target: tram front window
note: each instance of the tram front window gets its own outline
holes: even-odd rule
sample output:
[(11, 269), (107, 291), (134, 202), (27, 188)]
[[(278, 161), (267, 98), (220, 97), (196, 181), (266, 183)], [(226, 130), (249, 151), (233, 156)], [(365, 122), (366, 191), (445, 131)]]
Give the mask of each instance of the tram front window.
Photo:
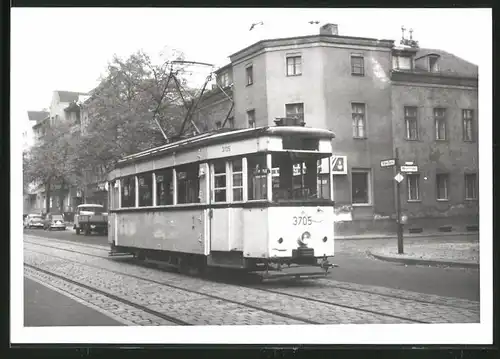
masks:
[(319, 170), (321, 155), (289, 152), (283, 153), (272, 153), (272, 171), (273, 201), (303, 200), (301, 201), (330, 200), (330, 177), (328, 174), (328, 170), (323, 173)]

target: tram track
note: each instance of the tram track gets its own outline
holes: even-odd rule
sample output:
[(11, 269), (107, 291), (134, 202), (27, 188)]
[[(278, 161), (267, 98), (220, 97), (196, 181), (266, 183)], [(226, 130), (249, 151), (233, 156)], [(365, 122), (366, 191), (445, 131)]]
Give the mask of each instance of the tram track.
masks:
[[(332, 280), (324, 278), (326, 279), (316, 279), (314, 283), (318, 283), (323, 287), (379, 296), (388, 298), (415, 302), (432, 305), (443, 305), (452, 308), (461, 309), (467, 309), (472, 311), (479, 312), (479, 307), (478, 309), (456, 305), (449, 303), (444, 304), (433, 301), (417, 298), (410, 298), (395, 294), (380, 293), (380, 291), (355, 288), (348, 288), (345, 286), (332, 284)], [(235, 282), (234, 278), (230, 279), (210, 278), (212, 280), (222, 283), (232, 284), (245, 287), (251, 289), (256, 289), (267, 292), (297, 298), (314, 301), (319, 302), (317, 303), (340, 305), (337, 303), (326, 302), (322, 300), (314, 299), (299, 295), (276, 290), (269, 289), (261, 285), (246, 285), (239, 282)], [(89, 253), (81, 252), (65, 248), (61, 248), (54, 246), (46, 245), (47, 247), (90, 256), (104, 259), (108, 259), (110, 258), (106, 255), (101, 256)], [(165, 270), (154, 263), (142, 262), (138, 263), (134, 261), (128, 263), (141, 267), (146, 267), (154, 269)], [(78, 243), (69, 242), (72, 245), (83, 247), (88, 247), (93, 249), (102, 250), (107, 253), (108, 249), (102, 246), (95, 246)], [(57, 239), (53, 241), (68, 244), (68, 241), (67, 241)], [(344, 307), (346, 308), (359, 310), (361, 308), (346, 306)], [(402, 317), (397, 319), (408, 319)], [(373, 314), (379, 314), (381, 313), (375, 312)], [(38, 245), (38, 243), (32, 243)]]
[[(285, 318), (308, 324), (323, 324), (323, 323), (280, 312), (241, 302), (206, 293), (159, 281), (131, 274), (113, 270), (89, 264), (79, 262), (80, 265), (94, 268), (100, 270), (140, 280), (145, 282), (152, 283), (190, 293), (195, 294), (233, 304)], [(114, 300), (119, 297), (101, 290), (64, 277), (58, 274), (24, 263), (25, 266), (29, 266), (35, 269), (68, 281), (72, 281), (76, 285), (82, 286), (94, 291), (98, 292), (103, 295), (107, 295)], [(66, 258), (44, 252), (28, 249), (29, 251), (69, 262), (72, 262)], [(134, 307), (140, 307), (142, 311), (143, 306), (134, 303)], [(88, 255), (82, 252), (70, 251), (75, 253)], [(92, 255), (94, 257), (104, 258), (103, 257)], [(171, 319), (164, 318), (164, 319), (172, 321)]]
[[(301, 300), (313, 303), (351, 310), (363, 313), (415, 323), (429, 323), (426, 321), (412, 318), (399, 315), (386, 313), (366, 308), (362, 308), (350, 305), (331, 302), (327, 300), (312, 298), (300, 295), (267, 288), (260, 286), (243, 285), (237, 284), (238, 286), (246, 288), (250, 290), (258, 291), (288, 298)], [(184, 287), (173, 285), (172, 284), (143, 277), (121, 271), (117, 271), (86, 263), (80, 263), (80, 264), (115, 273), (115, 274), (124, 275), (137, 279), (181, 290), (206, 296), (215, 299), (222, 300), (272, 314), (282, 316), (312, 324), (322, 324), (318, 322), (304, 318), (289, 315), (275, 310), (271, 310), (254, 305), (250, 305), (218, 296), (192, 290)], [(59, 250), (71, 252), (77, 254), (100, 258), (101, 259), (109, 259), (108, 257), (89, 253), (81, 252), (73, 249), (61, 248), (44, 244), (34, 243), (27, 241), (27, 243), (44, 247), (50, 247)], [(53, 254), (49, 254), (42, 252), (38, 252), (43, 254), (65, 260), (69, 260), (62, 257), (57, 256)], [(130, 263), (139, 267), (144, 267), (143, 263), (140, 264)], [(406, 298), (397, 298), (410, 302), (413, 300)], [(431, 302), (425, 302), (429, 304), (436, 304)], [(375, 295), (381, 295), (377, 293), (371, 293)]]

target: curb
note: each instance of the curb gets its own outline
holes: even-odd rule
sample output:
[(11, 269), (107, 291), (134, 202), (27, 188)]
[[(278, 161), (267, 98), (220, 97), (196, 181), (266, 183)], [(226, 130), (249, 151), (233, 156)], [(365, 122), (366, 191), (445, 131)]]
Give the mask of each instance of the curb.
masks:
[[(479, 235), (479, 232), (436, 232), (438, 233), (416, 234), (404, 234), (404, 238), (419, 238), (440, 237), (458, 236), (475, 235)], [(336, 235), (335, 238), (337, 240), (363, 240), (384, 239), (397, 239), (397, 235), (385, 235), (375, 234), (373, 235)]]
[(376, 254), (368, 250), (367, 253), (371, 256), (379, 260), (390, 262), (393, 262), (417, 265), (415, 264), (432, 265), (444, 265), (452, 267), (465, 268), (471, 268), (478, 269), (480, 264), (474, 263), (455, 261), (428, 260), (424, 259), (406, 258), (399, 258), (387, 256)]

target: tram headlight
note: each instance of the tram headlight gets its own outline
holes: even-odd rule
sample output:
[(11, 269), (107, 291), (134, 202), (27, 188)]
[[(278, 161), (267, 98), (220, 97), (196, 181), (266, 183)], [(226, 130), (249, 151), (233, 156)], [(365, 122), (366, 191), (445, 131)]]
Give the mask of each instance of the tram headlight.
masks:
[(283, 242), (283, 238), (279, 238), (278, 241), (279, 245), (280, 244)]
[(304, 232), (298, 240), (298, 244), (301, 246), (307, 246), (309, 240), (311, 235), (310, 234), (307, 230), (306, 232)]
[(327, 237), (326, 236), (323, 238), (323, 242), (325, 242), (326, 243), (327, 241)]

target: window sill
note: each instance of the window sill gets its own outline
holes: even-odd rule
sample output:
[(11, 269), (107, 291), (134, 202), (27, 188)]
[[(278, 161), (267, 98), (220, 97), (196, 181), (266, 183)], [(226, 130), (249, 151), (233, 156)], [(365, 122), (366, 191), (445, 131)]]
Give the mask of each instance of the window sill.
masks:
[(365, 74), (364, 73), (360, 74), (362, 73), (352, 73), (351, 71), (351, 75), (357, 77), (365, 77)]
[(352, 206), (355, 207), (371, 207), (374, 206), (370, 203), (352, 203)]
[(423, 201), (421, 200), (417, 199), (419, 200), (407, 200), (408, 203), (420, 203)]
[(246, 87), (252, 86), (253, 84), (253, 82), (249, 84), (246, 84)]
[(445, 143), (450, 141), (447, 139), (435, 139), (436, 143), (437, 142)]
[(416, 142), (420, 141), (418, 138), (414, 139), (409, 138), (405, 138), (406, 141), (411, 141)]
[(448, 199), (436, 199), (437, 202), (447, 202), (450, 200)]
[(478, 201), (478, 198), (465, 198), (466, 201)]
[(477, 141), (473, 140), (465, 140), (464, 138), (463, 142), (468, 143), (474, 143)]
[(293, 77), (302, 76), (302, 73), (298, 74), (286, 74), (287, 77)]
[(353, 136), (353, 139), (356, 140), (367, 140), (368, 139), (367, 136), (363, 137), (357, 137)]

